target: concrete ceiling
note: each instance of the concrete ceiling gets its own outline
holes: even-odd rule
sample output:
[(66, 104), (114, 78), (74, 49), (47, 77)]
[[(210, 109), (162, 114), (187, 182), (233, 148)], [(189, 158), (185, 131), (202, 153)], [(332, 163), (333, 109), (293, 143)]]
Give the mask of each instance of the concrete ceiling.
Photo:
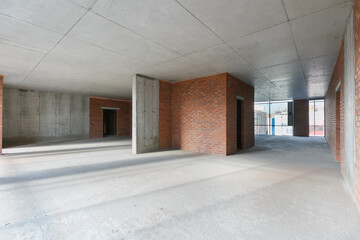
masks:
[(227, 72), (254, 86), (257, 101), (324, 97), (341, 43), (346, 23), (354, 1), (337, 0), (187, 0), (6, 0), (0, 0), (0, 74), (4, 75), (5, 86), (40, 90), (61, 91), (108, 97), (131, 98), (131, 75), (138, 73), (169, 81), (179, 81), (223, 72)]

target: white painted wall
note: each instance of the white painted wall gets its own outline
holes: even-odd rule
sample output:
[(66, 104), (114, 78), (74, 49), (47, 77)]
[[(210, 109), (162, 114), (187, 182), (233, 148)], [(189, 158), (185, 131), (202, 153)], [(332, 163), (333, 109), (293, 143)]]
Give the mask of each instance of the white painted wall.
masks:
[(36, 140), (44, 138), (54, 137), (89, 136), (89, 98), (81, 95), (73, 95), (61, 93), (43, 92), (28, 90), (24, 90), (12, 88), (4, 88), (4, 98), (3, 135), (4, 143), (22, 142), (24, 140)]
[(347, 25), (344, 41), (344, 96), (345, 100), (344, 105), (344, 134), (345, 164), (345, 179), (350, 189), (351, 193), (355, 196), (355, 58), (354, 35), (354, 23), (353, 19), (354, 17), (352, 12), (349, 20), (348, 27)]
[(133, 113), (132, 130), (133, 135), (132, 140), (132, 150), (134, 154), (156, 151), (159, 150), (159, 80), (154, 79), (139, 75), (135, 75), (133, 78), (133, 94), (132, 92), (133, 100), (132, 109)]

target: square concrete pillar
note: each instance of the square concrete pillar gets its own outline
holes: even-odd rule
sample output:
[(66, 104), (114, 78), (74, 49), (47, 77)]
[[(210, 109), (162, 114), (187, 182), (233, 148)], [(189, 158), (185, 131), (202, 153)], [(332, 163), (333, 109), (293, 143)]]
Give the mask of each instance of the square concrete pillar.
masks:
[(356, 150), (355, 145), (355, 135), (356, 109), (355, 105), (356, 101), (355, 94), (355, 90), (357, 87), (355, 84), (355, 46), (354, 23), (354, 17), (352, 12), (350, 17), (349, 22), (346, 28), (344, 39), (344, 167), (344, 177), (350, 189), (352, 196), (355, 197), (356, 168), (355, 163), (355, 154)]
[(140, 75), (134, 75), (133, 79), (132, 92), (132, 152), (136, 154), (157, 151), (159, 150), (159, 80), (158, 80)]

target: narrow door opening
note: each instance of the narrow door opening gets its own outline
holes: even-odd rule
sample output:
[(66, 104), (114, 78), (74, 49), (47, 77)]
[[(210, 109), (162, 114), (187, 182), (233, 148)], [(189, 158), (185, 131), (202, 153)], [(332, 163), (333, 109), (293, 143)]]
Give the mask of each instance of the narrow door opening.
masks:
[(241, 146), (242, 142), (241, 139), (242, 135), (241, 132), (242, 128), (241, 123), (241, 116), (242, 108), (241, 110), (242, 101), (238, 99), (237, 100), (237, 149), (241, 149), (242, 148)]
[(117, 129), (117, 117), (116, 110), (113, 110), (103, 109), (103, 136), (107, 136), (116, 135)]

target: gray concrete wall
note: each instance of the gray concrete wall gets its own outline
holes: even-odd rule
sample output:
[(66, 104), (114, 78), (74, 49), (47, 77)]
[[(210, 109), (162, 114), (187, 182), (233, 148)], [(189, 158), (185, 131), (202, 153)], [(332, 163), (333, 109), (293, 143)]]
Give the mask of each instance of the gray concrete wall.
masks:
[(23, 90), (12, 88), (4, 88), (4, 117), (3, 134), (4, 144), (13, 144), (17, 142), (21, 142), (34, 141), (46, 138), (73, 137), (79, 136), (84, 137), (89, 135), (89, 98), (81, 95), (73, 95), (61, 93), (43, 92), (28, 90)]
[(132, 149), (134, 154), (156, 151), (159, 150), (159, 80), (154, 79), (138, 75), (133, 76), (133, 84), (132, 95), (133, 99), (132, 110), (133, 111), (132, 130), (133, 135), (132, 140)]
[(344, 134), (345, 164), (345, 168), (344, 177), (350, 189), (351, 193), (355, 196), (355, 65), (354, 28), (353, 14), (352, 12), (346, 31), (344, 41), (344, 96), (345, 100), (344, 105)]

